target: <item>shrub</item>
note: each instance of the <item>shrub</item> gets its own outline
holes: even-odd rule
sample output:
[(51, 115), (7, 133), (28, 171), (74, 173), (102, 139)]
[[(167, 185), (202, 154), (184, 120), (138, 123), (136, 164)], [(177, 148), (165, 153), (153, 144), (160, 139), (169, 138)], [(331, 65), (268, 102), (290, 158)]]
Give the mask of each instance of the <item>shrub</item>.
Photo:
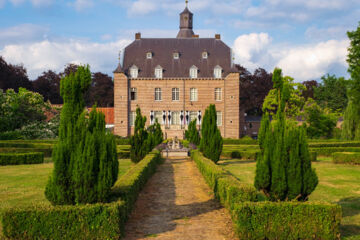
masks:
[(44, 155), (44, 157), (51, 157), (52, 152), (52, 148), (18, 148), (10, 147), (6, 147), (4, 148), (0, 148), (0, 153), (20, 153), (37, 152), (42, 152)]
[(331, 147), (360, 147), (360, 142), (356, 141), (346, 142), (325, 142), (321, 141), (323, 142), (311, 142), (309, 145), (309, 147), (314, 148)]
[(222, 156), (227, 157), (229, 157), (233, 159), (251, 159), (256, 160), (260, 152), (260, 150), (248, 150), (244, 151), (238, 150), (227, 150), (222, 152)]
[(157, 166), (162, 162), (159, 151), (154, 151), (149, 154), (141, 161), (121, 177), (115, 184), (113, 188), (113, 193), (114, 202), (106, 204), (101, 203), (88, 205), (66, 206), (39, 206), (28, 208), (14, 208), (4, 211), (2, 221), (4, 236), (13, 239), (52, 239), (56, 240), (67, 239), (118, 239), (124, 236), (124, 229), (125, 223), (132, 210), (133, 206), (140, 191), (155, 171)]
[(0, 165), (12, 165), (31, 164), (37, 164), (44, 163), (44, 154), (40, 152), (30, 152), (28, 153), (0, 153)]
[(135, 127), (134, 134), (130, 139), (130, 143), (131, 147), (130, 156), (132, 162), (136, 163), (140, 161), (146, 155), (148, 150), (147, 141), (148, 134), (145, 128), (146, 118), (147, 117), (141, 115), (141, 111), (139, 107), (138, 109), (137, 107), (136, 112)]
[(317, 152), (314, 152), (313, 151), (309, 152), (310, 154), (310, 158), (311, 162), (316, 162), (317, 160)]
[(223, 146), (223, 142), (222, 137), (220, 131), (217, 126), (217, 118), (215, 105), (211, 104), (206, 110), (203, 119), (202, 123), (200, 147), (200, 151), (208, 158), (215, 162), (215, 163), (219, 161)]
[(130, 140), (129, 138), (125, 138), (118, 136), (115, 135), (115, 140), (117, 145), (130, 145)]
[(246, 203), (235, 204), (232, 214), (236, 231), (240, 239), (266, 239), (270, 240), (285, 239), (340, 239), (339, 227), (341, 219), (341, 206), (328, 203), (324, 203), (282, 202), (244, 202)]
[(223, 139), (223, 144), (226, 145), (236, 145), (234, 144), (250, 145), (257, 144), (258, 142), (257, 140), (253, 139), (248, 136), (246, 136), (240, 139), (231, 139), (227, 138)]
[(130, 151), (118, 151), (117, 153), (117, 157), (120, 159), (129, 159), (130, 157)]
[(200, 143), (200, 137), (199, 132), (196, 126), (197, 120), (195, 119), (192, 121), (191, 121), (188, 127), (188, 130), (185, 131), (185, 138), (191, 143), (196, 144), (194, 145), (199, 145)]
[(360, 147), (323, 147), (319, 148), (311, 148), (310, 150), (317, 153), (318, 156), (332, 156), (333, 153), (338, 152), (360, 152)]
[(360, 153), (358, 152), (335, 152), (337, 153), (333, 153), (333, 162), (336, 163), (354, 164), (360, 164)]

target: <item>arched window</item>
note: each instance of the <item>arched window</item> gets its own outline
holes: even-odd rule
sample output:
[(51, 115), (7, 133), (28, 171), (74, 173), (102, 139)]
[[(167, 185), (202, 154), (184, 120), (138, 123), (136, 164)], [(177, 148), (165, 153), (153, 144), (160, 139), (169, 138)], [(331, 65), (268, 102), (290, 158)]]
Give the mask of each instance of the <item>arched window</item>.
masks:
[(214, 78), (222, 78), (222, 69), (218, 64), (214, 69)]
[(155, 78), (162, 78), (163, 76), (163, 69), (159, 64), (155, 69)]
[(190, 78), (197, 78), (198, 72), (198, 68), (197, 67), (193, 65), (190, 69)]
[(138, 76), (138, 67), (134, 65), (130, 68), (130, 77), (133, 78), (137, 78)]

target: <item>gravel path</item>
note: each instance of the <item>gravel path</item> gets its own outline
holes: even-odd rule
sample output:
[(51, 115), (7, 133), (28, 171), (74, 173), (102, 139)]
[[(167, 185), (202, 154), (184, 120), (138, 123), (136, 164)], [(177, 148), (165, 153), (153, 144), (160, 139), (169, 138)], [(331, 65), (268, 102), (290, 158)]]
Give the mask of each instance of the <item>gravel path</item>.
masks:
[(159, 166), (157, 171), (154, 175), (148, 182), (140, 194), (133, 212), (126, 226), (126, 235), (125, 239), (132, 240), (138, 239), (185, 240), (224, 240), (235, 239), (230, 216), (226, 209), (222, 208), (213, 198), (212, 192), (205, 182), (195, 165), (189, 158), (183, 159), (173, 158), (165, 160), (165, 163)]

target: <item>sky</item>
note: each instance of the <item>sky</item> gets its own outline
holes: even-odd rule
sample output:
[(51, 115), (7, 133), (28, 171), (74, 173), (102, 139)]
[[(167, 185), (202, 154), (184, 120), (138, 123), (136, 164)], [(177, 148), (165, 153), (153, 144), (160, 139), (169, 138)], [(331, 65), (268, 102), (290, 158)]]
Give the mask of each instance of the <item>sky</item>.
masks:
[[(8, 62), (14, 64), (23, 64), (28, 72), (29, 78), (33, 80), (44, 71), (51, 70), (58, 72), (62, 71), (67, 63), (90, 64), (92, 72), (100, 71), (111, 75), (118, 63), (118, 53), (133, 41), (136, 32), (141, 32), (142, 37), (176, 37), (179, 26), (179, 14), (185, 7), (185, 0), (0, 0), (0, 55)], [(233, 51), (235, 62), (252, 71), (260, 67), (272, 72), (275, 67), (281, 67), (284, 74), (292, 77), (298, 82), (309, 80), (318, 80), (326, 74), (348, 77), (346, 60), (349, 43), (346, 33), (357, 29), (360, 19), (360, 0), (193, 0), (189, 0), (189, 8), (194, 14), (194, 32), (202, 37), (214, 37), (215, 33), (221, 34), (221, 38)]]

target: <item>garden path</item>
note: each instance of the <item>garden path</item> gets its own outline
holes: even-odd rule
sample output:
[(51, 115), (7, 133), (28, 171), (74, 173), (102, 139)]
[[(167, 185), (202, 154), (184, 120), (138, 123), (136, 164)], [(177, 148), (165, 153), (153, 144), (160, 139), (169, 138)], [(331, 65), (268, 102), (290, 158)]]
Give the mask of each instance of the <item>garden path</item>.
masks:
[(218, 240), (225, 240), (236, 239), (233, 231), (231, 218), (226, 209), (222, 208), (218, 202), (214, 199), (211, 189), (208, 187), (193, 161), (188, 158), (173, 158), (165, 160), (165, 163), (159, 166), (157, 171), (154, 175), (148, 182), (140, 194), (136, 203), (135, 208), (126, 226), (126, 235), (125, 239), (130, 240), (146, 239), (169, 240), (197, 240), (201, 239)]

